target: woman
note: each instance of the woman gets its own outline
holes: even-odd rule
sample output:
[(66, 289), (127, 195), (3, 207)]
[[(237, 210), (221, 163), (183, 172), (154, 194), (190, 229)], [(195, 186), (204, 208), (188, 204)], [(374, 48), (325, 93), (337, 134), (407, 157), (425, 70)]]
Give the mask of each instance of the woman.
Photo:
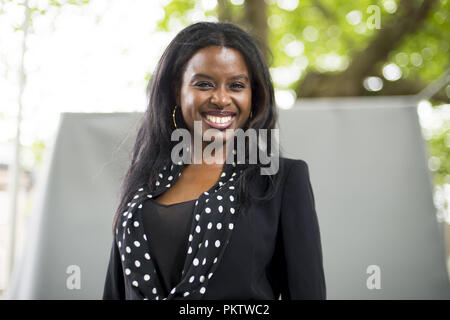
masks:
[[(326, 292), (320, 235), (308, 168), (305, 161), (279, 157), (279, 170), (271, 174), (261, 174), (263, 165), (259, 155), (257, 164), (248, 160), (256, 153), (246, 144), (244, 150), (244, 162), (235, 159), (242, 159), (242, 150), (235, 147), (237, 136), (233, 132), (259, 129), (276, 130), (277, 117), (273, 87), (265, 60), (254, 38), (238, 27), (228, 23), (201, 22), (191, 25), (180, 32), (167, 47), (150, 82), (148, 106), (138, 133), (132, 156), (132, 161), (122, 185), (121, 198), (114, 219), (114, 237), (103, 295), (103, 299), (206, 299), (210, 300), (233, 299), (326, 299)], [(171, 139), (174, 131), (184, 129), (191, 134), (191, 148), (183, 149), (183, 161), (174, 161), (173, 151), (178, 142)], [(213, 163), (207, 161), (208, 157), (192, 161), (197, 156), (195, 140), (201, 137), (200, 149), (205, 155), (209, 143), (206, 135), (207, 131), (214, 133), (214, 139), (221, 147), (210, 152), (210, 156), (220, 160)], [(273, 156), (273, 137), (269, 134), (267, 138), (267, 150)], [(264, 149), (259, 138), (256, 142), (259, 151)]]

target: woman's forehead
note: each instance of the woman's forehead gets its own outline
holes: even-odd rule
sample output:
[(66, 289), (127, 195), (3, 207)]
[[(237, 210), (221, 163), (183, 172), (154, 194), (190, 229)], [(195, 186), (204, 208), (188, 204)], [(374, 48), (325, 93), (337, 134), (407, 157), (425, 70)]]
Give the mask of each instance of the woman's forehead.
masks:
[(237, 74), (244, 74), (248, 76), (248, 69), (244, 58), (241, 52), (235, 49), (231, 48), (215, 46), (208, 46), (197, 51), (188, 62), (185, 69), (185, 75), (192, 76), (199, 73), (206, 74), (215, 74), (233, 77)]

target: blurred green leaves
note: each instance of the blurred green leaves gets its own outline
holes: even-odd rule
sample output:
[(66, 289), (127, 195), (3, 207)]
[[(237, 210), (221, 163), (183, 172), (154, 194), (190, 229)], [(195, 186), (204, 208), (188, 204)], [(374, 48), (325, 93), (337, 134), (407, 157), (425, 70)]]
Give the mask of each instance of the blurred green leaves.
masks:
[[(404, 18), (405, 13), (420, 6), (421, 0), (400, 1), (396, 0), (362, 0), (357, 2), (342, 0), (313, 0), (291, 1), (261, 0), (261, 10), (266, 10), (268, 31), (267, 43), (273, 54), (274, 60), (269, 62), (271, 68), (285, 67), (290, 68), (300, 65), (302, 70), (297, 80), (289, 84), (287, 88), (284, 82), (282, 86), (274, 78), (275, 86), (294, 90), (310, 71), (322, 73), (338, 73), (347, 69), (351, 64), (356, 53), (366, 48), (379, 32)], [(409, 89), (418, 90), (443, 73), (449, 66), (449, 52), (450, 26), (449, 22), (450, 0), (436, 0), (430, 12), (426, 17), (421, 27), (403, 37), (391, 46), (388, 57), (374, 67), (373, 76), (382, 75), (383, 67), (388, 64), (396, 64), (401, 70), (401, 79), (418, 83)], [(175, 20), (183, 26), (196, 22), (191, 19), (193, 10), (201, 11), (202, 7), (198, 5), (199, 1), (184, 1), (174, 0), (165, 5), (165, 18), (157, 25), (163, 30), (171, 30), (170, 21)], [(219, 13), (225, 11), (230, 12), (231, 21), (245, 28), (245, 21), (250, 20), (242, 4), (236, 5), (231, 1), (223, 0), (217, 2), (216, 10), (204, 11), (205, 16), (214, 16), (219, 17)], [(373, 11), (368, 10), (372, 6), (379, 7), (381, 29), (370, 28), (370, 22), (373, 17)], [(405, 86), (398, 86), (398, 88), (390, 89), (389, 94), (404, 94)], [(362, 86), (362, 79), (356, 79), (359, 86)], [(391, 81), (390, 87), (395, 86), (395, 81)], [(399, 63), (399, 57), (404, 59)], [(384, 82), (389, 81), (383, 77)]]
[(431, 158), (432, 163), (431, 165), (435, 167), (433, 179), (433, 183), (436, 185), (442, 185), (445, 183), (450, 183), (447, 176), (450, 174), (450, 119), (446, 119), (443, 124), (440, 132), (433, 134), (432, 138), (428, 141), (429, 151)]
[[(299, 1), (261, 0), (261, 9), (266, 11), (268, 32), (267, 43), (273, 55), (274, 60), (268, 61), (275, 87), (281, 89), (299, 92), (302, 83), (309, 74), (322, 76), (323, 81), (316, 83), (325, 89), (309, 95), (318, 96), (334, 95), (330, 89), (344, 80), (349, 82), (346, 87), (362, 87), (357, 95), (379, 95), (416, 94), (450, 68), (450, 21), (450, 0), (362, 0), (358, 1), (338, 0), (303, 0)], [(444, 123), (445, 131), (433, 135), (429, 142), (430, 155), (439, 166), (434, 173), (434, 184), (442, 185), (450, 173), (450, 127), (448, 120)], [(192, 10), (202, 10), (198, 3), (203, 1), (176, 1), (169, 1), (165, 8), (165, 17), (158, 25), (162, 30), (173, 31), (172, 26), (180, 28), (195, 22), (192, 18)], [(218, 0), (215, 9), (203, 13), (207, 16), (225, 19), (247, 29), (247, 22), (251, 20), (245, 9), (245, 2), (235, 5), (236, 1)], [(383, 82), (384, 87), (378, 91), (369, 91), (362, 86), (363, 79), (370, 76), (379, 77)], [(380, 15), (380, 29), (371, 28), (370, 23), (373, 18), (373, 11), (368, 10), (370, 6), (378, 6)], [(358, 69), (370, 74), (360, 74), (338, 77), (352, 67), (352, 63), (361, 64)], [(384, 41), (376, 37), (385, 30), (397, 36), (396, 41)], [(436, 103), (449, 102), (448, 95), (443, 88), (434, 98)], [(374, 51), (384, 46), (380, 52), (363, 51), (377, 40)], [(171, 23), (172, 18), (179, 23)], [(375, 54), (382, 58), (374, 59)], [(362, 52), (366, 54), (356, 58)], [(312, 91), (317, 84), (312, 84)]]
[(183, 25), (187, 25), (191, 23), (190, 22), (187, 16), (188, 11), (191, 10), (195, 7), (195, 0), (188, 0), (184, 1), (180, 0), (175, 0), (169, 2), (164, 8), (165, 15), (163, 20), (160, 21), (157, 26), (161, 30), (170, 31), (171, 21), (176, 20)]

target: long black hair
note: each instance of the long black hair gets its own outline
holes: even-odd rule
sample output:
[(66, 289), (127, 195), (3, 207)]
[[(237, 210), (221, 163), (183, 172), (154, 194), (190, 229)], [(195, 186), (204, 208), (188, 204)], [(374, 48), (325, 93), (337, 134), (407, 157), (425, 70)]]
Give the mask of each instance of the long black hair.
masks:
[[(148, 106), (142, 118), (133, 149), (131, 163), (127, 171), (120, 190), (120, 200), (114, 217), (113, 228), (114, 232), (119, 214), (127, 209), (127, 204), (141, 185), (148, 185), (150, 192), (154, 188), (157, 175), (165, 165), (171, 163), (171, 149), (179, 142), (171, 141), (171, 134), (175, 128), (173, 123), (172, 114), (176, 101), (176, 88), (180, 88), (182, 76), (187, 63), (198, 50), (208, 46), (217, 46), (235, 49), (242, 53), (250, 73), (252, 96), (252, 116), (242, 129), (251, 128), (256, 130), (261, 129), (275, 129), (278, 119), (278, 115), (275, 103), (274, 91), (269, 71), (260, 47), (271, 53), (263, 43), (240, 28), (230, 23), (212, 22), (200, 22), (191, 25), (180, 31), (170, 43), (164, 52), (148, 84)], [(249, 189), (250, 181), (259, 175), (260, 163), (255, 165), (245, 165), (243, 171), (238, 180), (238, 200), (243, 210), (254, 200), (264, 201), (272, 198), (279, 187), (281, 164), (278, 174), (264, 176), (267, 183), (262, 197), (258, 197)], [(176, 115), (177, 128), (187, 128), (182, 115), (179, 111)], [(267, 137), (267, 147), (270, 153), (271, 137), (270, 132)]]

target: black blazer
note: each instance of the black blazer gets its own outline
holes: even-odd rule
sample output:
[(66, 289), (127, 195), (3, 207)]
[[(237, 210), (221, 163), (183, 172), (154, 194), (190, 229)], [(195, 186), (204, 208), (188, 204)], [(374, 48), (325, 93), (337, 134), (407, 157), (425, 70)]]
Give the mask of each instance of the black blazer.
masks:
[[(326, 299), (326, 288), (322, 256), (321, 237), (315, 207), (314, 197), (310, 181), (308, 165), (305, 161), (280, 157), (278, 174), (282, 175), (282, 184), (275, 197), (268, 201), (254, 204), (245, 213), (238, 216), (231, 239), (214, 276), (210, 281), (203, 299), (210, 300), (272, 300), (280, 298), (284, 300), (317, 299)], [(103, 299), (131, 299), (131, 283), (124, 277), (118, 247), (113, 241), (103, 294)], [(262, 184), (255, 182), (252, 189), (261, 196), (263, 190)]]

